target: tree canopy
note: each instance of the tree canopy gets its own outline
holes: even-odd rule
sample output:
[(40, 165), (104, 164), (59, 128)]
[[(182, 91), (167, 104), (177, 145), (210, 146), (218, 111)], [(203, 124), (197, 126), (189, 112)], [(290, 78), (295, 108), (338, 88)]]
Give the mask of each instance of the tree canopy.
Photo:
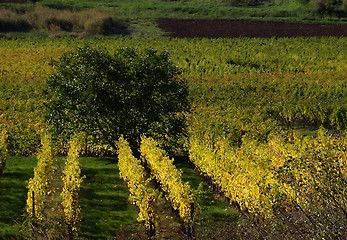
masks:
[(56, 65), (56, 72), (47, 80), (50, 99), (47, 104), (47, 119), (55, 133), (62, 134), (67, 137), (77, 131), (86, 133), (101, 142), (106, 143), (113, 147), (121, 134), (131, 143), (133, 149), (137, 149), (141, 134), (145, 134), (161, 141), (164, 146), (168, 146), (184, 134), (185, 124), (184, 112), (188, 110), (188, 88), (185, 80), (180, 77), (180, 69), (172, 61), (169, 54), (165, 51), (161, 52), (151, 49), (140, 52), (130, 48), (121, 48), (112, 54), (108, 52), (88, 47), (81, 47), (62, 56)]

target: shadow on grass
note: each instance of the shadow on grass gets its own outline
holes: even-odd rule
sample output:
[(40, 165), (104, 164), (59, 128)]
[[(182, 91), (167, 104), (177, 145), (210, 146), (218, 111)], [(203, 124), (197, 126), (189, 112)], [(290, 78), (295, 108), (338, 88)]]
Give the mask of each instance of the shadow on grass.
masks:
[(18, 220), (25, 211), (27, 192), (26, 185), (27, 187), (27, 180), (33, 176), (33, 170), (37, 162), (36, 158), (14, 157), (7, 160), (6, 164), (6, 168), (4, 174), (0, 179), (0, 239), (4, 239), (13, 237), (18, 230), (18, 227), (14, 221)]
[(183, 182), (189, 182), (192, 188), (197, 189), (199, 185), (203, 180), (195, 173), (194, 168), (195, 167), (193, 163), (189, 161), (189, 158), (187, 157), (175, 157), (174, 159), (174, 163), (177, 169), (181, 169), (183, 171), (182, 174), (181, 179), (182, 177)]
[(89, 239), (109, 239), (115, 237), (119, 231), (123, 230), (129, 225), (136, 224), (137, 212), (136, 208), (129, 202), (129, 192), (127, 186), (120, 177), (118, 167), (116, 163), (117, 159), (115, 158), (81, 158), (82, 174), (86, 176), (86, 177), (81, 188), (81, 204), (83, 219), (82, 218), (81, 237)]
[[(200, 197), (199, 202), (201, 209), (197, 222), (196, 227), (196, 231), (198, 239), (233, 239), (234, 234), (231, 234), (240, 216), (236, 209), (230, 206), (230, 204), (223, 199), (218, 193), (214, 193), (209, 187), (197, 173), (194, 169), (194, 164), (190, 162), (188, 157), (176, 157), (174, 163), (177, 169), (181, 169), (182, 173), (181, 179), (182, 177), (183, 182), (189, 182), (189, 183), (193, 189), (197, 189), (202, 182), (203, 189), (202, 187), (203, 195)], [(225, 237), (230, 234), (229, 238)]]

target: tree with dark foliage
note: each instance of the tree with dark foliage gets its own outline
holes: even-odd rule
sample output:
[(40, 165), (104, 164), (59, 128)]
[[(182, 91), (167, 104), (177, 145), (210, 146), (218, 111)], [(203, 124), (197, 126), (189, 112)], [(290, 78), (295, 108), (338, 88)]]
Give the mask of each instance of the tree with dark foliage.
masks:
[(168, 147), (184, 134), (185, 124), (184, 112), (188, 110), (188, 89), (185, 81), (179, 77), (180, 71), (178, 67), (173, 64), (167, 52), (157, 52), (151, 48), (139, 53), (132, 49), (126, 48), (120, 49), (113, 54), (103, 51), (87, 47), (83, 47), (62, 56), (56, 66), (57, 72), (48, 79), (48, 92), (50, 99), (47, 105), (47, 119), (54, 132), (67, 138), (77, 131), (86, 133), (97, 140), (113, 147), (121, 134), (131, 143), (132, 148), (136, 151), (142, 134), (153, 137), (162, 142), (164, 147)]

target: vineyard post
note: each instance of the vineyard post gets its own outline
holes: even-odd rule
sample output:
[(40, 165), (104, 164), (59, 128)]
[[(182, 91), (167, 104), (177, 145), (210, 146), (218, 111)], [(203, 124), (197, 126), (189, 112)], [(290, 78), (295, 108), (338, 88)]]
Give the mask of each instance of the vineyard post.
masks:
[(155, 224), (154, 226), (153, 222), (151, 218), (149, 218), (149, 239), (153, 239), (155, 236)]
[(34, 219), (36, 219), (35, 208), (35, 193), (36, 192), (32, 191), (32, 215)]
[(68, 230), (68, 238), (69, 240), (73, 240), (73, 232), (71, 224), (67, 224)]
[(188, 239), (195, 239), (194, 222), (194, 203), (191, 203), (190, 210), (190, 214), (191, 222), (190, 220), (191, 225), (189, 226), (188, 224), (188, 228), (187, 231), (188, 229), (187, 235), (188, 233)]
[(6, 166), (6, 162), (4, 160), (1, 164), (0, 169), (0, 175), (1, 177), (4, 171)]

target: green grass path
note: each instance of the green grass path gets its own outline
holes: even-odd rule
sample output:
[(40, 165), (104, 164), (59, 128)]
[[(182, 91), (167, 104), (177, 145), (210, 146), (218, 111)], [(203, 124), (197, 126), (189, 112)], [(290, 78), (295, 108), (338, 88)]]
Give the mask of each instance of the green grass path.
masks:
[(182, 171), (182, 180), (189, 183), (192, 187), (192, 188), (197, 189), (200, 183), (203, 182), (203, 194), (200, 199), (199, 203), (201, 207), (201, 210), (195, 226), (196, 234), (197, 239), (232, 239), (235, 234), (235, 227), (237, 223), (239, 217), (239, 213), (233, 207), (217, 194), (214, 194), (208, 186), (202, 179), (195, 171), (192, 163), (188, 161), (188, 158), (176, 158), (175, 161), (176, 168)]
[(16, 225), (15, 220), (18, 220), (24, 212), (26, 203), (27, 193), (27, 180), (33, 176), (33, 170), (37, 163), (37, 159), (34, 157), (14, 157), (9, 159), (6, 163), (6, 168), (4, 174), (0, 179), (0, 239), (7, 238), (13, 235), (18, 231), (18, 227)]
[(83, 238), (92, 239), (108, 239), (112, 238), (122, 229), (129, 229), (129, 231), (137, 232), (140, 226), (137, 223), (137, 208), (129, 202), (129, 192), (125, 183), (120, 177), (118, 167), (116, 162), (117, 158), (82, 158), (80, 162), (82, 170), (82, 175), (86, 176), (82, 185), (80, 194), (82, 213), (83, 217), (80, 236)]

